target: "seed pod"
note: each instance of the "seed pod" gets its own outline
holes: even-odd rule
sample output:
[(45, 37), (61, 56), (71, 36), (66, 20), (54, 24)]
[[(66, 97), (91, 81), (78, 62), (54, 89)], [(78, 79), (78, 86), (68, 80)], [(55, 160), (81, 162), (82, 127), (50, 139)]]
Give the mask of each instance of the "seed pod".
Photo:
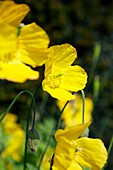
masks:
[(39, 140), (40, 138), (38, 132), (34, 129), (30, 129), (29, 131), (28, 129), (27, 136), (27, 142), (29, 147), (32, 152), (36, 152), (38, 147)]

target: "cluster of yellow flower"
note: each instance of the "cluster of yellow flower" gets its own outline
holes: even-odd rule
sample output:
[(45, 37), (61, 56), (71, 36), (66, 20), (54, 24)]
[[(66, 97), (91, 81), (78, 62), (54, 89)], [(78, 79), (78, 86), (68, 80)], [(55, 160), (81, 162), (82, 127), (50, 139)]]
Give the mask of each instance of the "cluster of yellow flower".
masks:
[(34, 80), (32, 79), (36, 79), (40, 76), (38, 72), (33, 70), (28, 66), (27, 65), (34, 67), (42, 65), (46, 60), (48, 55), (48, 51), (47, 48), (49, 43), (49, 39), (45, 31), (35, 23), (32, 23), (24, 26), (21, 23), (22, 20), (29, 11), (30, 10), (28, 6), (24, 4), (15, 4), (15, 2), (11, 1), (4, 1), (0, 2), (0, 28), (1, 26), (0, 35), (0, 47), (1, 51), (0, 58), (0, 78), (10, 80), (10, 81), (22, 83), (23, 82), (27, 79)]
[[(48, 36), (44, 30), (39, 26), (35, 22), (27, 25), (21, 24), (21, 22), (25, 16), (30, 10), (28, 6), (24, 4), (17, 4), (12, 1), (4, 1), (0, 3), (0, 47), (1, 51), (0, 56), (0, 79), (6, 79), (15, 82), (22, 83), (28, 79), (33, 80), (38, 79), (39, 75), (38, 71), (34, 71), (31, 67), (36, 67), (45, 64), (45, 71), (44, 73), (45, 77), (42, 83), (43, 90), (48, 92), (52, 97), (64, 102), (78, 98), (71, 92), (77, 92), (80, 90), (84, 89), (87, 82), (87, 75), (83, 68), (77, 65), (71, 65), (77, 57), (77, 53), (75, 48), (69, 44), (65, 44), (48, 47), (50, 41)], [(85, 123), (81, 125), (81, 118), (80, 114), (74, 113), (73, 109), (75, 105), (72, 100), (67, 107), (68, 112), (65, 110), (62, 117), (66, 126), (65, 130), (57, 130), (55, 134), (55, 138), (57, 143), (55, 151), (51, 165), (53, 170), (82, 170), (84, 166), (93, 170), (101, 170), (106, 162), (107, 158), (107, 152), (102, 141), (99, 139), (91, 139), (85, 136), (85, 138), (82, 134), (88, 127), (90, 124), (89, 120), (91, 120), (91, 116), (85, 116)], [(58, 104), (61, 109), (62, 105), (60, 102)], [(87, 107), (85, 112), (90, 112)], [(8, 154), (8, 150), (6, 153), (3, 153), (4, 156)], [(93, 107), (91, 102), (91, 109)], [(75, 117), (79, 116), (79, 118)]]
[(0, 125), (0, 130), (2, 130), (5, 136), (6, 135), (8, 140), (4, 141), (4, 146), (6, 141), (6, 146), (3, 147), (2, 150), (3, 148), (2, 154), (2, 158), (10, 157), (15, 160), (18, 161), (22, 160), (21, 159), (22, 152), (23, 146), (23, 142), (25, 139), (25, 133), (23, 129), (21, 127), (17, 122), (17, 116), (13, 114), (9, 113), (8, 113), (3, 121), (1, 127)]

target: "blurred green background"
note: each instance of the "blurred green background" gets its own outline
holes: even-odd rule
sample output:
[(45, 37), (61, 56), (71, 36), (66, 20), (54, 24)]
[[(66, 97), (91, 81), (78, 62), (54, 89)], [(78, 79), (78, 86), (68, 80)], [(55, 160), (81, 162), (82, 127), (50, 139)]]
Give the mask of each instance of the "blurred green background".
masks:
[[(69, 43), (73, 45), (77, 50), (78, 58), (74, 63), (81, 65), (86, 71), (89, 77), (87, 86), (85, 90), (86, 96), (91, 97), (94, 101), (93, 122), (90, 128), (90, 136), (95, 138), (97, 137), (103, 140), (107, 149), (113, 134), (113, 0), (93, 0), (95, 1), (87, 0), (36, 0), (24, 0), (16, 0), (15, 3), (25, 3), (30, 6), (31, 11), (26, 17), (23, 22), (26, 24), (33, 22), (35, 22), (42, 27), (46, 31), (50, 38), (50, 46), (53, 45), (65, 43)], [(55, 106), (55, 100), (53, 100), (51, 96), (42, 91), (41, 82), (43, 80), (43, 76), (44, 66), (37, 68), (36, 69), (40, 71), (40, 79), (37, 81), (27, 81), (22, 84), (13, 83), (6, 81), (0, 80), (0, 112), (4, 111), (14, 98), (16, 94), (22, 90), (27, 89), (34, 93), (36, 92), (35, 96), (37, 104), (37, 110), (41, 113), (40, 116), (37, 112), (37, 122), (43, 122), (52, 118), (57, 119), (57, 115)], [(26, 95), (22, 95), (18, 100), (13, 107), (11, 111), (19, 116), (19, 120), (24, 126), (26, 117), (29, 109), (30, 102), (30, 98)], [(112, 148), (106, 169), (107, 170), (113, 170), (113, 150)], [(100, 84), (100, 88), (96, 90), (94, 86), (96, 80), (98, 80)], [(47, 134), (47, 131), (44, 132)]]

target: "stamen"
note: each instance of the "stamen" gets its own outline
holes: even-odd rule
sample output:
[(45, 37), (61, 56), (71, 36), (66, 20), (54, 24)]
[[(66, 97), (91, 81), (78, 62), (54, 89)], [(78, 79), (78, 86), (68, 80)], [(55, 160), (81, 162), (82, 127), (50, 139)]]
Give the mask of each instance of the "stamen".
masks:
[(48, 86), (53, 89), (59, 87), (60, 83), (61, 83), (62, 75), (61, 74), (57, 75), (55, 75), (49, 74), (46, 79)]

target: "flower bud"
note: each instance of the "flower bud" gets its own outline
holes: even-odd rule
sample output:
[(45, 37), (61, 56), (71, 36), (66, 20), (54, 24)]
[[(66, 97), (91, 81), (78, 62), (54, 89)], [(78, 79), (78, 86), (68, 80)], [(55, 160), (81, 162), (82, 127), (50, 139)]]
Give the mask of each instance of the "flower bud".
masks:
[(29, 147), (32, 152), (36, 152), (38, 147), (39, 140), (40, 138), (38, 132), (34, 129), (30, 129), (29, 131), (28, 129), (27, 136), (27, 142)]

